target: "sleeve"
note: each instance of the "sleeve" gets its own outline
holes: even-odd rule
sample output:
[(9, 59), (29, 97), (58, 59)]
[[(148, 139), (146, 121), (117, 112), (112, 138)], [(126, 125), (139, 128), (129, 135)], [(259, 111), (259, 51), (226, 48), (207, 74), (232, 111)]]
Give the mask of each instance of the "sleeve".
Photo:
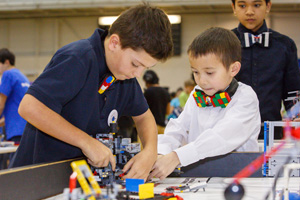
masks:
[(28, 89), (27, 93), (32, 95), (48, 107), (59, 114), (62, 109), (62, 107), (76, 95), (83, 86), (88, 75), (89, 67), (84, 65), (80, 59), (75, 56), (65, 55), (55, 55), (47, 66), (42, 74), (33, 82), (32, 86)]
[(13, 83), (13, 79), (10, 73), (4, 72), (1, 79), (0, 89), (0, 93), (1, 93), (8, 97), (10, 94), (13, 88), (12, 89)]
[[(288, 92), (299, 90), (300, 90), (300, 72), (298, 63), (297, 48), (294, 42), (294, 41), (289, 38), (289, 42), (286, 43), (290, 45), (287, 47), (286, 58), (286, 62), (284, 79), (283, 100), (287, 98), (288, 96)], [(294, 104), (290, 101), (284, 101), (285, 108), (288, 109)]]
[[(177, 154), (181, 163), (181, 165), (186, 166), (193, 163), (198, 161), (207, 157), (211, 157), (225, 154), (230, 152), (240, 147), (249, 140), (255, 140), (253, 146), (257, 149), (257, 139), (260, 129), (260, 115), (259, 111), (258, 100), (255, 93), (251, 90), (247, 95), (240, 96), (236, 96), (236, 102), (224, 109), (227, 109), (225, 113), (217, 123), (210, 128), (205, 130), (201, 133), (192, 133), (192, 131), (198, 131), (197, 127), (193, 127), (189, 134), (198, 134), (198, 137), (193, 141), (186, 145), (174, 150)], [(217, 113), (218, 115), (222, 115), (221, 113)]]
[(173, 151), (183, 145), (187, 143), (187, 139), (190, 125), (191, 117), (192, 113), (196, 111), (195, 110), (196, 105), (195, 105), (193, 97), (190, 95), (187, 101), (184, 109), (180, 114), (178, 118), (174, 119), (170, 119), (166, 127), (164, 134), (162, 134), (158, 135), (158, 154), (167, 154)]

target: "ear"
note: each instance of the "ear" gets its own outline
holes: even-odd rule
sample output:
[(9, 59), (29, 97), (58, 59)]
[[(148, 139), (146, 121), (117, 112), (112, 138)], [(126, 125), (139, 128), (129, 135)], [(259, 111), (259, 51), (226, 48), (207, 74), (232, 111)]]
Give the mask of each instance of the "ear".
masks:
[(271, 9), (272, 4), (271, 1), (269, 1), (266, 6), (267, 7), (266, 12), (269, 13)]
[(232, 77), (236, 76), (238, 72), (239, 72), (241, 67), (241, 63), (237, 61), (233, 63), (230, 67), (230, 72)]
[(236, 17), (235, 5), (232, 3), (231, 6), (234, 14)]
[(7, 59), (6, 59), (3, 64), (9, 66), (11, 66), (10, 61)]
[(109, 39), (108, 44), (108, 46), (111, 51), (115, 51), (116, 49), (121, 48), (121, 45), (119, 36), (116, 34), (112, 34)]

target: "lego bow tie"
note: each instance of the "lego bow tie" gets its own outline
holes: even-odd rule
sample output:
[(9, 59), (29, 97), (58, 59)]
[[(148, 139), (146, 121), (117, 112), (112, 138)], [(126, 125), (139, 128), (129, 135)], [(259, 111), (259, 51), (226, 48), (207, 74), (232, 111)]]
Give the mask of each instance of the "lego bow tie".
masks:
[(225, 108), (231, 100), (231, 99), (228, 93), (227, 92), (223, 92), (215, 94), (216, 95), (210, 96), (206, 95), (203, 91), (196, 89), (193, 95), (194, 98), (198, 107), (204, 107), (208, 106), (219, 107)]
[(196, 89), (193, 95), (194, 98), (198, 107), (204, 107), (209, 106), (225, 108), (231, 100), (231, 98), (234, 94), (236, 91), (238, 87), (238, 82), (235, 80), (237, 79), (233, 79), (229, 86), (225, 91), (216, 93), (215, 95), (211, 96), (206, 95), (202, 90)]
[(101, 95), (102, 94), (116, 81), (116, 79), (113, 75), (109, 75), (106, 77), (105, 78), (100, 87), (98, 91)]
[(256, 43), (260, 44), (265, 47), (269, 47), (269, 40), (270, 32), (263, 32), (263, 33), (258, 35), (254, 35), (250, 33), (245, 32), (244, 35), (244, 47), (249, 47)]

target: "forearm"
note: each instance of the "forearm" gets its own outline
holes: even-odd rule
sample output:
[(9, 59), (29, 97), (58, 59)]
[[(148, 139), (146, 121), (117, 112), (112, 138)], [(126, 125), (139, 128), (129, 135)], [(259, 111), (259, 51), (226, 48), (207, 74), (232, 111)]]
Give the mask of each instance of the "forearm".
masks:
[(4, 94), (0, 93), (0, 116), (2, 116), (5, 106), (5, 105), (7, 98)]
[(5, 124), (5, 119), (6, 118), (2, 117), (0, 119), (0, 127), (3, 127)]
[(35, 127), (49, 135), (67, 143), (77, 147), (81, 148), (87, 143), (90, 138), (88, 135), (70, 123), (61, 116), (55, 112), (50, 109), (34, 97), (28, 94), (26, 94), (20, 104), (19, 108), (19, 112), (22, 117)]
[(133, 118), (135, 122), (138, 134), (140, 138), (144, 149), (150, 150), (154, 152), (156, 155), (157, 151), (157, 128), (154, 117), (153, 116), (149, 109), (146, 112), (140, 116), (134, 117)]

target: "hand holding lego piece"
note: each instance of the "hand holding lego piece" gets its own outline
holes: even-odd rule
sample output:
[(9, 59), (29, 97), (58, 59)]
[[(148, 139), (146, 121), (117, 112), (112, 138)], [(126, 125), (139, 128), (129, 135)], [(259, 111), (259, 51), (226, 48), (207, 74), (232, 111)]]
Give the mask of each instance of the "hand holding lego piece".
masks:
[(151, 174), (149, 175), (148, 179), (150, 179), (154, 177), (158, 178), (161, 180), (165, 179), (169, 174), (171, 174), (180, 163), (179, 159), (175, 151), (165, 155), (159, 155), (156, 162), (153, 167), (152, 170)]
[(89, 164), (95, 167), (105, 167), (109, 165), (109, 162), (111, 165), (113, 170), (115, 170), (116, 164), (115, 158), (114, 157), (110, 149), (100, 142), (95, 139), (91, 137), (87, 144), (82, 149), (83, 154), (86, 156)]
[(146, 180), (155, 161), (157, 156), (152, 152), (145, 149), (143, 149), (143, 150), (131, 159), (129, 161), (124, 167), (122, 171), (124, 172), (128, 172), (127, 175), (124, 176), (125, 180), (127, 178), (142, 179)]

